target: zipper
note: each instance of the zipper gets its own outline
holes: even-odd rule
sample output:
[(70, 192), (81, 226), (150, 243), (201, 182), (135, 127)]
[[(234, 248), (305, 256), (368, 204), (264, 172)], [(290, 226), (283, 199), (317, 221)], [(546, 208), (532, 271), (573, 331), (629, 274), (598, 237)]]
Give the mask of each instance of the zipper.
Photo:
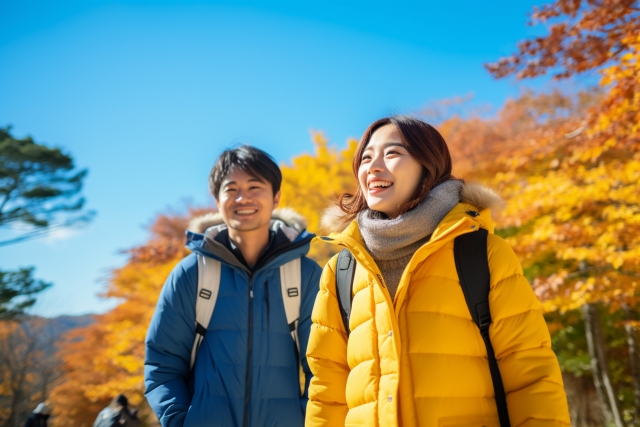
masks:
[(252, 274), (250, 277), (249, 290), (249, 312), (248, 345), (247, 368), (245, 388), (245, 404), (244, 427), (248, 427), (249, 419), (249, 406), (250, 402), (251, 380), (252, 345), (253, 317), (253, 282), (254, 278)]
[(269, 285), (268, 279), (265, 283), (265, 297), (266, 313), (266, 317), (263, 321), (263, 326), (262, 330), (267, 331), (269, 327), (270, 302)]

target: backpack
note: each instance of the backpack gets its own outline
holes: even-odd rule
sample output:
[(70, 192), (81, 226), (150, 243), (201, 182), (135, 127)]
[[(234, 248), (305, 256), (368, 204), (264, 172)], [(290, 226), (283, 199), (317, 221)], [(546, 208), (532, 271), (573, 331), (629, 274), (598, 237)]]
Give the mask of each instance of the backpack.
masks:
[[(198, 273), (198, 287), (195, 311), (196, 311), (196, 335), (191, 354), (190, 369), (194, 365), (197, 353), (206, 333), (217, 298), (220, 286), (221, 268), (221, 262), (197, 253)], [(300, 348), (298, 333), (298, 322), (300, 313), (301, 293), (301, 259), (297, 258), (280, 266), (280, 278), (282, 297), (287, 321), (292, 338), (300, 355)], [(298, 357), (299, 369), (302, 373), (301, 357)]]
[[(490, 289), (490, 276), (487, 249), (487, 230), (480, 229), (476, 232), (472, 232), (461, 235), (454, 239), (454, 257), (456, 268), (467, 305), (474, 322), (479, 329), (486, 348), (498, 412), (501, 427), (510, 427), (507, 408), (506, 397), (502, 380), (489, 335), (489, 327), (491, 320), (488, 298)], [(336, 287), (341, 315), (348, 335), (350, 334), (349, 319), (351, 308), (354, 275), (356, 262), (349, 250), (345, 248), (339, 253), (337, 262)]]

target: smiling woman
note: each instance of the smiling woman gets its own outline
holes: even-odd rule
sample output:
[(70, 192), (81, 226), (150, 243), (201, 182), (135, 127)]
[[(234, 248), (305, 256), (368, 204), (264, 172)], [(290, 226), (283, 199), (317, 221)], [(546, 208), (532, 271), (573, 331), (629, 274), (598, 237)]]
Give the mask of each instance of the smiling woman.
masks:
[(342, 214), (326, 241), (345, 249), (325, 266), (312, 317), (313, 324), (307, 355), (314, 376), (310, 384), (305, 426), (363, 425), (452, 427), (569, 426), (569, 415), (560, 370), (539, 304), (511, 247), (494, 233), (490, 210), (501, 203), (496, 194), (480, 185), (466, 184), (451, 176), (452, 162), (444, 139), (433, 127), (412, 117), (403, 116), (380, 119), (368, 127), (360, 141), (352, 166), (359, 187), (355, 195), (344, 194), (339, 201)]

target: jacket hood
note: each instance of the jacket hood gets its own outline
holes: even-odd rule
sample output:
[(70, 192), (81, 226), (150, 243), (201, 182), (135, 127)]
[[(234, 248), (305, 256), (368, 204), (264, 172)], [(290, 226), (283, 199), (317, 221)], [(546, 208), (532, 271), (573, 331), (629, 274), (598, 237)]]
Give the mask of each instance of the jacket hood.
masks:
[[(493, 190), (481, 184), (472, 182), (470, 183), (464, 183), (461, 189), (460, 196), (460, 202), (474, 206), (481, 212), (487, 210), (495, 212), (501, 210), (505, 204), (502, 198)], [(345, 230), (353, 220), (348, 218), (338, 206), (331, 206), (325, 210), (321, 219), (321, 229), (322, 233), (339, 233)]]
[[(307, 223), (304, 217), (291, 208), (281, 208), (273, 211), (270, 228), (276, 232), (280, 228), (291, 241), (295, 240), (298, 235), (306, 229)], [(195, 218), (189, 223), (188, 230), (194, 233), (203, 234), (210, 238), (214, 238), (217, 233), (227, 227), (223, 220), (222, 215), (218, 212), (213, 212)]]

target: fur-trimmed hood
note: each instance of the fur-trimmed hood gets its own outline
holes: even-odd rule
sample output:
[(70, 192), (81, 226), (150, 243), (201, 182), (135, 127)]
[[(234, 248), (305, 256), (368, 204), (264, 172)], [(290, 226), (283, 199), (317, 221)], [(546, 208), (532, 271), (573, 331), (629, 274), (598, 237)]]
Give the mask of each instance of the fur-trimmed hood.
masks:
[[(460, 202), (469, 204), (474, 206), (481, 211), (487, 209), (494, 212), (501, 210), (504, 206), (504, 201), (495, 191), (479, 183), (469, 182), (471, 183), (464, 183), (461, 189), (460, 196)], [(347, 217), (338, 206), (331, 206), (325, 210), (321, 219), (321, 232), (326, 234), (340, 232), (346, 229), (352, 220)]]
[[(307, 226), (307, 222), (304, 217), (291, 208), (281, 208), (273, 211), (270, 228), (273, 230), (281, 229), (292, 242)], [(227, 228), (219, 212), (212, 212), (192, 219), (188, 227), (188, 231), (205, 235), (211, 238), (221, 230)]]

